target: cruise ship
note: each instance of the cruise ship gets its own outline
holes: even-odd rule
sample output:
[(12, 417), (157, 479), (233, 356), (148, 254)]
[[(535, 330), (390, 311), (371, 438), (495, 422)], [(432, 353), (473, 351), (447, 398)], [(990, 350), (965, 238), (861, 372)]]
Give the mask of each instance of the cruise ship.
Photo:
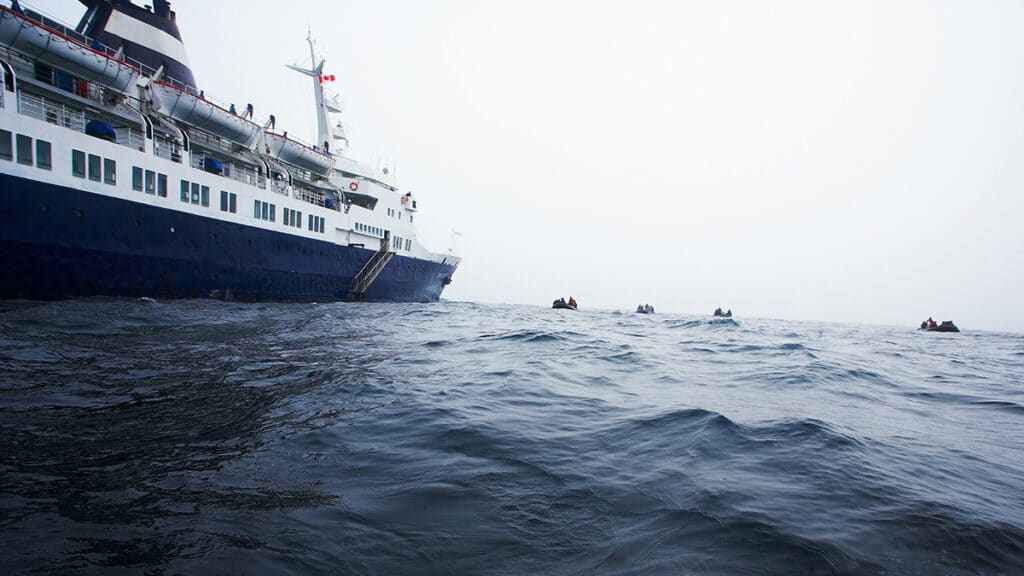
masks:
[(250, 301), (438, 301), (461, 260), (452, 254), (430, 252), (416, 240), (418, 198), (398, 188), (394, 175), (345, 156), (348, 142), (337, 97), (324, 96), (323, 66), (310, 39), (310, 67), (288, 66), (310, 78), (317, 119), (317, 144), (304, 143), (277, 126), (274, 117), (254, 118), (252, 103), (228, 104), (206, 95), (196, 84), (170, 2), (157, 0), (143, 7), (126, 0), (80, 0), (86, 11), (74, 28), (23, 2), (0, 6), (0, 189), (0, 297), (38, 299), (90, 297), (214, 298)]

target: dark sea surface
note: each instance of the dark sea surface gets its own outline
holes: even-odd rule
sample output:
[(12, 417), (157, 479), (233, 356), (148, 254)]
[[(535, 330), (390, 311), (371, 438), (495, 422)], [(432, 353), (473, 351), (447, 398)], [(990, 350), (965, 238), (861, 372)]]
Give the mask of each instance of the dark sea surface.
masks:
[(1024, 574), (1024, 335), (992, 332), (924, 333), (907, 328), (798, 322), (470, 304), (242, 304), (202, 301), (0, 302), (0, 571), (4, 574), (778, 574)]

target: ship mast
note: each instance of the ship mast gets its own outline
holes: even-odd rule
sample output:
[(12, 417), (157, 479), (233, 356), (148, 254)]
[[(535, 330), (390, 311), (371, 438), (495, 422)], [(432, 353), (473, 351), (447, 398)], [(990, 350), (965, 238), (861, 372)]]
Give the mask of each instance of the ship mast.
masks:
[(287, 65), (287, 67), (312, 78), (316, 106), (317, 128), (317, 145), (323, 147), (332, 137), (329, 124), (328, 109), (324, 98), (322, 70), (325, 62), (323, 59), (317, 60), (315, 52), (314, 42), (309, 32), (307, 38), (310, 48), (310, 62), (313, 67), (309, 70), (293, 65)]

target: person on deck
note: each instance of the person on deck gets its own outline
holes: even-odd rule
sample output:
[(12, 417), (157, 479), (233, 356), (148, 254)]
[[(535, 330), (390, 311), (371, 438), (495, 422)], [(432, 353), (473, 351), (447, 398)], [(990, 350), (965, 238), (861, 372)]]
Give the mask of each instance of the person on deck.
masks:
[(577, 307), (577, 304), (575, 300), (571, 295), (568, 304), (573, 307)]

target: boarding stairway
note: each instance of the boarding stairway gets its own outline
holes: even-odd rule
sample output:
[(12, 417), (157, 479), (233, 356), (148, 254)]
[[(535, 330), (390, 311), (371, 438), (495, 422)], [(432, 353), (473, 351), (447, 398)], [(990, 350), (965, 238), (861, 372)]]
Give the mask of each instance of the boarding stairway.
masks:
[(362, 301), (365, 293), (376, 279), (395, 254), (390, 248), (390, 234), (385, 232), (385, 237), (381, 239), (379, 251), (375, 252), (359, 272), (353, 278), (346, 300), (349, 301)]

